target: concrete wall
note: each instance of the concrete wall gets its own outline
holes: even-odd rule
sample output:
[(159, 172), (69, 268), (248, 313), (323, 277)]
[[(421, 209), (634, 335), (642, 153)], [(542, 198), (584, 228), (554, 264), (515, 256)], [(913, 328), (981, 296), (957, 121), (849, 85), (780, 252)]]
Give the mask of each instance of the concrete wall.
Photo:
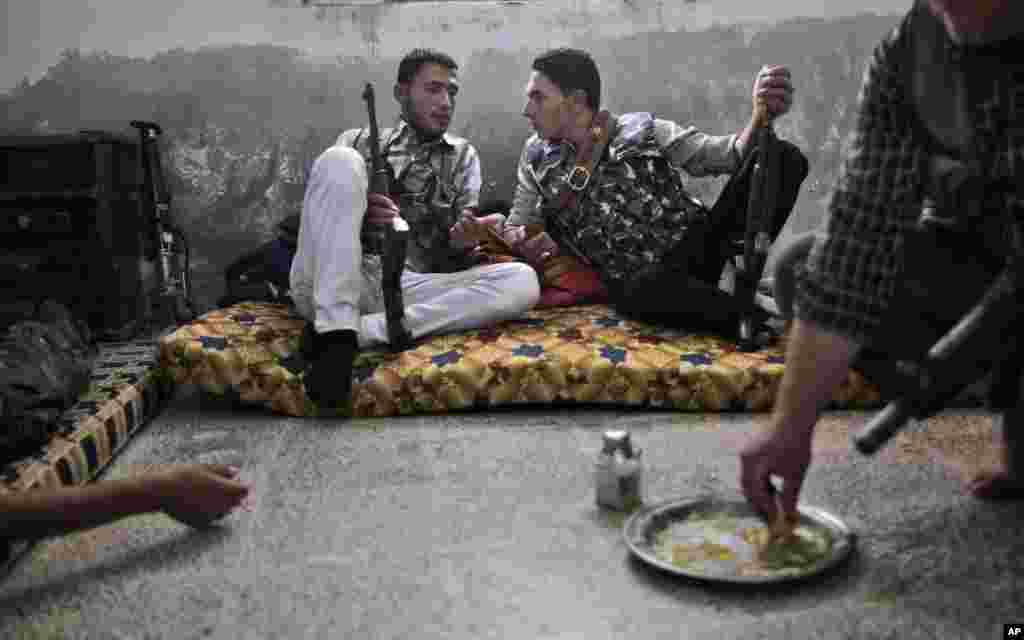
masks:
[[(451, 130), (472, 140), (481, 153), (485, 181), (483, 199), (509, 198), (514, 188), (515, 162), (529, 129), (520, 114), (531, 57), (547, 47), (572, 44), (591, 50), (602, 72), (604, 106), (615, 111), (646, 110), (716, 134), (735, 132), (750, 118), (750, 83), (761, 63), (785, 64), (792, 67), (798, 96), (792, 112), (778, 123), (777, 132), (801, 146), (811, 160), (812, 172), (798, 200), (791, 230), (803, 230), (821, 222), (824, 202), (842, 156), (842, 140), (849, 129), (863, 62), (871, 47), (895, 21), (909, 0), (881, 0), (856, 4), (830, 0), (783, 0), (760, 4), (745, 0), (525, 0), (518, 7), (478, 1), (421, 2), (341, 8), (301, 8), (299, 0), (15, 0), (2, 7), (6, 30), (0, 74), (0, 120), (0, 130), (43, 131), (126, 127), (129, 119), (155, 119), (163, 125), (176, 214), (194, 239), (197, 282), (209, 301), (218, 296), (222, 269), (229, 261), (268, 238), (279, 220), (300, 208), (306, 171), (314, 158), (346, 128), (366, 125), (361, 93), (364, 81), (376, 83), (380, 123), (387, 127), (398, 111), (390, 96), (398, 57), (415, 46), (433, 46), (452, 54), (459, 63), (463, 87)], [(705, 179), (690, 183), (695, 194), (711, 203), (721, 183)], [(871, 9), (886, 15), (862, 16)]]
[(267, 43), (298, 47), (318, 56), (355, 55), (395, 55), (412, 46), (441, 44), (461, 57), (486, 48), (510, 49), (565, 44), (582, 35), (621, 35), (655, 29), (702, 29), (711, 25), (764, 20), (777, 21), (799, 16), (832, 18), (866, 11), (886, 13), (907, 9), (911, 0), (869, 0), (861, 3), (842, 0), (778, 0), (772, 3), (745, 0), (525, 0), (523, 6), (506, 6), (484, 2), (425, 2), (387, 6), (315, 9), (300, 7), (300, 0), (25, 0), (7, 0), (0, 9), (7, 35), (1, 43), (0, 90), (10, 88), (25, 76), (34, 81), (56, 62), (61, 49), (106, 50), (119, 55), (148, 56), (158, 51), (180, 47), (188, 49), (210, 44)]

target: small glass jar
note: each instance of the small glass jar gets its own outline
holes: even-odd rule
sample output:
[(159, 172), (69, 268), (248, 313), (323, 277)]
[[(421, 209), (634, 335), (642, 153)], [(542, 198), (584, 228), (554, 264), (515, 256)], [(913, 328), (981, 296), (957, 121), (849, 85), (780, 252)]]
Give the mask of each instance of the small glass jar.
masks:
[(638, 449), (634, 450), (629, 432), (624, 430), (614, 430), (603, 433), (603, 445), (595, 463), (596, 502), (599, 506), (620, 511), (631, 511), (642, 504), (643, 499), (642, 472), (642, 451)]

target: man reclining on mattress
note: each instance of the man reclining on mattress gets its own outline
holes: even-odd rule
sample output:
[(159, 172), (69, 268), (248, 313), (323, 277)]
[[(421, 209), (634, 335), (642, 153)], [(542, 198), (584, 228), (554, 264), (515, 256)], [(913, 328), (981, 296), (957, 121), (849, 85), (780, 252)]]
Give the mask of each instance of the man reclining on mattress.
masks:
[(389, 335), (381, 286), (381, 257), (368, 254), (361, 240), (362, 225), (388, 225), (399, 215), (410, 225), (405, 270), (400, 279), (404, 310), (404, 327), (412, 337), (477, 328), (518, 317), (535, 305), (540, 294), (535, 270), (522, 263), (479, 265), (474, 242), (466, 236), (461, 217), (475, 215), (482, 180), (477, 150), (466, 140), (447, 134), (457, 95), (456, 62), (438, 51), (418, 49), (407, 54), (399, 64), (394, 94), (402, 108), (398, 126), (380, 131), (379, 146), (394, 172), (396, 194), (368, 193), (368, 132), (364, 129), (348, 130), (314, 162), (303, 202), (297, 248), (290, 275), (291, 293), (299, 313), (313, 323), (311, 361), (305, 382), (309, 396), (323, 406), (342, 407), (350, 398), (352, 365), (357, 349), (389, 343)]
[[(751, 178), (748, 164), (743, 162), (754, 146), (755, 119), (737, 135), (712, 136), (642, 112), (612, 116), (600, 110), (600, 76), (595, 62), (585, 51), (556, 48), (535, 58), (526, 90), (525, 113), (536, 133), (526, 141), (518, 166), (518, 184), (511, 213), (502, 233), (507, 242), (531, 263), (542, 263), (561, 253), (575, 255), (594, 267), (615, 309), (644, 321), (689, 329), (709, 331), (734, 339), (742, 314), (748, 310), (766, 320), (768, 315), (718, 287), (733, 242), (744, 234)], [(808, 173), (808, 162), (798, 147), (781, 140), (778, 199), (770, 227), (772, 240), (779, 234), (796, 200), (800, 186)], [(770, 119), (783, 114), (791, 107), (793, 90), (787, 68), (764, 66), (753, 85), (754, 102), (764, 101)], [(685, 191), (680, 170), (695, 176), (733, 174), (711, 211)], [(609, 131), (606, 155), (591, 136), (597, 126)], [(530, 233), (535, 224), (545, 232)]]

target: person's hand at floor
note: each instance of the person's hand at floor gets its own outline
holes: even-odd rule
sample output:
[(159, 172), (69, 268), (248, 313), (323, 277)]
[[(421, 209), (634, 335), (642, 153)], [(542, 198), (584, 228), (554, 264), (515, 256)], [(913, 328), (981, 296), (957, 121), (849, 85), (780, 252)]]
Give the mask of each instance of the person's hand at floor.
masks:
[(250, 487), (236, 480), (238, 469), (225, 465), (189, 464), (174, 467), (154, 475), (152, 482), (160, 501), (162, 511), (180, 522), (196, 528), (203, 528), (222, 518), (241, 504), (249, 492)]
[[(741, 470), (740, 481), (743, 493), (749, 504), (770, 523), (777, 522), (779, 509), (789, 516), (796, 514), (798, 500), (806, 474), (811, 462), (813, 435), (819, 412), (847, 377), (851, 363), (860, 346), (850, 338), (823, 328), (814, 323), (795, 318), (786, 349), (785, 370), (776, 395), (773, 413), (768, 430), (755, 434), (739, 453)], [(781, 496), (776, 492), (771, 482), (773, 475), (782, 481)]]

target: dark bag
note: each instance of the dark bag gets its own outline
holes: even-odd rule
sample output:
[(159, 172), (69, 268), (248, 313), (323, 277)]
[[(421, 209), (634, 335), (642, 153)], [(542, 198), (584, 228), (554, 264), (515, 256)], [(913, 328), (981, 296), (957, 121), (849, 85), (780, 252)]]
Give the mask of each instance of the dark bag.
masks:
[(0, 464), (4, 464), (28, 454), (46, 444), (53, 435), (60, 415), (77, 401), (78, 397), (89, 388), (91, 371), (98, 351), (85, 324), (77, 321), (65, 307), (51, 300), (43, 302), (30, 318), (15, 323), (7, 327), (0, 344)]
[(218, 306), (224, 307), (244, 301), (258, 301), (285, 304), (289, 304), (290, 274), (291, 264), (296, 252), (299, 214), (287, 218), (278, 225), (279, 233), (278, 237), (241, 256), (229, 265), (225, 270), (226, 292), (218, 301)]
[(82, 131), (75, 133), (62, 133), (0, 136), (0, 284), (5, 300), (27, 299), (37, 302), (45, 298), (60, 299), (86, 320), (95, 334), (121, 337), (134, 333), (152, 312), (151, 304), (156, 294), (156, 279), (149, 276), (157, 260), (152, 223), (141, 197), (147, 184), (141, 166), (139, 140), (134, 136), (112, 131)]

